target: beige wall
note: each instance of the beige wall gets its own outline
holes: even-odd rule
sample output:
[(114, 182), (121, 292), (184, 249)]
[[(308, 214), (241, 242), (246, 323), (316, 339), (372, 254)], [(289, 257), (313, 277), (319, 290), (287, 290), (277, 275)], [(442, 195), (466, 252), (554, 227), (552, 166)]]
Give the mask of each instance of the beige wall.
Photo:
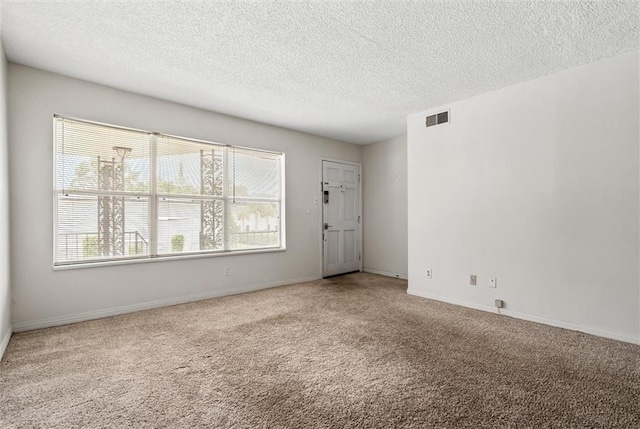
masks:
[(400, 136), (364, 146), (362, 154), (363, 164), (363, 243), (364, 271), (407, 279), (407, 136)]
[[(171, 303), (293, 282), (321, 278), (320, 211), (313, 198), (320, 198), (320, 161), (322, 157), (360, 162), (362, 147), (354, 145), (218, 114), (130, 93), (14, 64), (9, 64), (9, 119), (12, 252), (13, 318), (17, 330), (84, 319)], [(286, 207), (287, 251), (274, 253), (224, 256), (54, 271), (52, 267), (52, 150), (52, 117), (54, 113), (67, 116), (223, 143), (285, 152), (286, 158)], [(231, 276), (224, 277), (224, 267), (230, 267)]]
[[(494, 311), (494, 298), (505, 300), (504, 314), (633, 342), (640, 342), (639, 231), (639, 131), (638, 52), (634, 52), (444, 106), (451, 109), (451, 123), (425, 128), (425, 117), (440, 108), (408, 117), (409, 293)], [(498, 276), (497, 289), (488, 288), (489, 276)], [(478, 286), (469, 286), (470, 273), (478, 276)], [(425, 269), (433, 269), (433, 279), (426, 279)]]

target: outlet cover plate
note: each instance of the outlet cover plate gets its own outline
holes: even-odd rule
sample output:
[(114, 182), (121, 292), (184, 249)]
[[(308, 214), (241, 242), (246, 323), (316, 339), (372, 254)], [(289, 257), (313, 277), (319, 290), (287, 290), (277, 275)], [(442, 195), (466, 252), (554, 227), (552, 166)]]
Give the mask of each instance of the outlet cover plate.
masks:
[(470, 275), (470, 285), (475, 286), (477, 285), (477, 276), (475, 275)]
[(490, 277), (489, 280), (489, 287), (492, 288), (496, 288), (497, 286), (497, 277)]

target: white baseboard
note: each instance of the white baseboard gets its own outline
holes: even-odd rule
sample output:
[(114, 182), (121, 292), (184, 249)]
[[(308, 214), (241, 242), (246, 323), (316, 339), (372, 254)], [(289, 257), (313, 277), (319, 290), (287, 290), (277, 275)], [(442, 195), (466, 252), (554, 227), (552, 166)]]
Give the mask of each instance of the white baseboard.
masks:
[(10, 340), (12, 333), (12, 329), (10, 326), (9, 328), (5, 334), (0, 342), (0, 361), (1, 361), (3, 357)]
[[(564, 321), (557, 320), (526, 313), (505, 309), (501, 309), (499, 314), (509, 316), (515, 318), (552, 326), (570, 330), (582, 332), (588, 334), (611, 339), (624, 342), (640, 345), (640, 338), (629, 337), (598, 330)], [(498, 313), (495, 307), (473, 303), (452, 298), (418, 292), (414, 290), (410, 289), (406, 292), (411, 295), (435, 300), (493, 313)]]
[(308, 278), (295, 279), (279, 282), (270, 282), (260, 283), (245, 287), (223, 289), (204, 293), (171, 298), (130, 305), (123, 306), (55, 317), (33, 321), (14, 323), (12, 327), (13, 332), (19, 332), (56, 326), (103, 318), (146, 310), (176, 305), (208, 299), (254, 291), (281, 286), (318, 280), (322, 277), (310, 277)]
[(407, 280), (408, 278), (407, 273), (403, 274), (372, 268), (368, 267), (364, 267), (363, 270), (365, 272), (391, 277)]

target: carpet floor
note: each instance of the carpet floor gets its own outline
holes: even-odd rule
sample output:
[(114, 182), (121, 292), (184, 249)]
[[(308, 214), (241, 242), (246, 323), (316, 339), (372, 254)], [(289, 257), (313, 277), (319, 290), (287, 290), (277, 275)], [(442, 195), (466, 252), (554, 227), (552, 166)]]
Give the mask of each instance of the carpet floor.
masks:
[(315, 428), (640, 428), (640, 346), (633, 345), (406, 295), (406, 281), (359, 273), (340, 277), (75, 324), (15, 334), (0, 365), (0, 428), (114, 427)]

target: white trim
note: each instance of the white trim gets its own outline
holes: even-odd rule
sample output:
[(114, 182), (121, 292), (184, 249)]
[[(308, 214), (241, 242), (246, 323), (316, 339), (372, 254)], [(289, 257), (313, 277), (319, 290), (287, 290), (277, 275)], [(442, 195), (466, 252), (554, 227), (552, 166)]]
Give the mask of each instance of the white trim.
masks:
[(318, 202), (317, 206), (319, 223), (318, 227), (319, 235), (319, 271), (321, 278), (324, 274), (324, 242), (323, 209), (324, 205), (323, 184), (323, 163), (324, 159), (321, 158), (319, 165), (319, 179), (320, 187), (318, 193)]
[(320, 277), (310, 277), (306, 278), (294, 279), (278, 282), (266, 282), (238, 288), (229, 288), (203, 293), (159, 300), (111, 308), (55, 317), (28, 322), (13, 323), (13, 332), (20, 332), (74, 323), (103, 318), (158, 308), (182, 304), (219, 297), (244, 293), (275, 287), (320, 280)]
[(121, 265), (145, 263), (164, 261), (176, 261), (188, 259), (192, 259), (227, 256), (234, 256), (248, 254), (270, 253), (277, 252), (285, 252), (287, 249), (279, 248), (269, 248), (226, 251), (214, 251), (194, 253), (184, 254), (175, 254), (165, 255), (161, 254), (154, 257), (129, 258), (125, 259), (103, 260), (92, 262), (73, 263), (53, 266), (53, 271), (75, 269), (103, 267), (117, 265)]
[(407, 280), (408, 278), (407, 274), (403, 274), (382, 270), (377, 269), (368, 267), (364, 267), (362, 271), (369, 273), (376, 274), (389, 277), (398, 278), (402, 279)]
[(6, 333), (2, 339), (0, 343), (0, 361), (1, 361), (8, 346), (11, 337), (13, 332), (11, 326), (9, 326), (9, 328)]
[(157, 182), (157, 163), (158, 135), (152, 133), (149, 138), (149, 189), (150, 193), (148, 205), (148, 221), (149, 235), (148, 250), (150, 255), (157, 255), (158, 251), (158, 210), (159, 206)]
[[(505, 309), (501, 309), (499, 314), (508, 316), (519, 319), (542, 324), (570, 330), (624, 342), (640, 345), (640, 338), (635, 338), (616, 334), (578, 325), (573, 323), (544, 317), (522, 312)], [(495, 307), (473, 303), (452, 298), (418, 292), (409, 288), (406, 294), (439, 301), (497, 314), (498, 312)]]
[(279, 212), (279, 228), (280, 242), (279, 242), (281, 250), (286, 250), (286, 179), (286, 157), (284, 151), (280, 156), (280, 164), (279, 162), (280, 170), (280, 179), (279, 187), (280, 191)]
[[(52, 249), (52, 265), (55, 265), (57, 260), (58, 244), (58, 209), (57, 178), (58, 166), (57, 168), (58, 158), (58, 148), (56, 143), (57, 141), (58, 128), (61, 122), (54, 113), (53, 120), (53, 127), (52, 140), (53, 152), (52, 163), (53, 161), (52, 170), (52, 202), (51, 200), (52, 206), (53, 221), (52, 228), (53, 232), (52, 237), (53, 239), (51, 243)], [(65, 177), (63, 173), (63, 182), (65, 181)], [(62, 140), (64, 141), (64, 136)]]

